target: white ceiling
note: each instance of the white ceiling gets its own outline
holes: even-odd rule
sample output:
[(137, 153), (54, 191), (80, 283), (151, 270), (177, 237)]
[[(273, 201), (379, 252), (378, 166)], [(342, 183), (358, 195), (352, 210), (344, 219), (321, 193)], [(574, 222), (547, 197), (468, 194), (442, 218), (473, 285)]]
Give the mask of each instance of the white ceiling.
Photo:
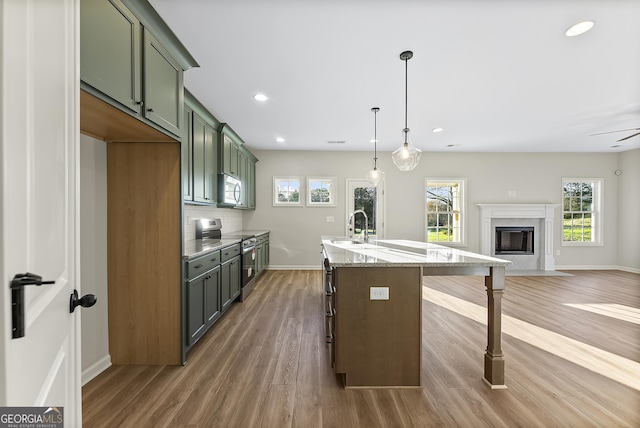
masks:
[[(616, 143), (633, 131), (594, 136), (589, 134), (640, 127), (640, 0), (368, 0), (149, 0), (201, 66), (185, 72), (185, 85), (220, 121), (229, 123), (251, 149), (316, 150), (372, 150), (374, 119), (371, 107), (378, 106), (378, 151), (392, 151), (401, 145), (404, 119), (405, 63), (398, 58), (401, 51), (412, 50), (415, 56), (408, 63), (408, 123), (412, 142), (424, 151), (505, 152), (601, 152), (624, 151), (640, 147), (640, 136)], [(579, 37), (565, 37), (565, 29), (582, 20), (594, 20), (595, 28)], [(270, 99), (263, 103), (255, 102), (253, 94), (263, 91)], [(434, 127), (444, 127), (444, 133), (431, 133)], [(342, 139), (346, 144), (327, 144)], [(285, 142), (275, 142), (279, 135)]]

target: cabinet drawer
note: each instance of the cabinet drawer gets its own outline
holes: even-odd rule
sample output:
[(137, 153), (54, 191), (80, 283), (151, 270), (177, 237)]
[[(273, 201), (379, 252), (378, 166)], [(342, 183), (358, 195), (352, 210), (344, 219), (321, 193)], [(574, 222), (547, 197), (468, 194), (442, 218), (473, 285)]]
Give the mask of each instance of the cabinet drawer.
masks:
[(221, 252), (218, 250), (197, 258), (189, 261), (186, 263), (187, 267), (187, 271), (186, 276), (190, 279), (217, 266), (221, 263)]
[(241, 254), (241, 249), (240, 244), (236, 244), (222, 249), (221, 252), (221, 262), (223, 263)]

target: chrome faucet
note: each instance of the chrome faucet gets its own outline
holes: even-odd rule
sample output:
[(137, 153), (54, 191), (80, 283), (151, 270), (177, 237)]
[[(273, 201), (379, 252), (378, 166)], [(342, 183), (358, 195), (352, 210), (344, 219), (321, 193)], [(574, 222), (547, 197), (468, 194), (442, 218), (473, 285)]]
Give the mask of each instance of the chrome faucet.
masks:
[(368, 230), (368, 218), (366, 214), (363, 210), (357, 210), (352, 213), (351, 214), (348, 220), (349, 230), (349, 238), (353, 238), (353, 235), (355, 227), (354, 220), (356, 214), (361, 212), (364, 217), (365, 223), (364, 235), (364, 239), (363, 237), (364, 242), (368, 242), (369, 241)]

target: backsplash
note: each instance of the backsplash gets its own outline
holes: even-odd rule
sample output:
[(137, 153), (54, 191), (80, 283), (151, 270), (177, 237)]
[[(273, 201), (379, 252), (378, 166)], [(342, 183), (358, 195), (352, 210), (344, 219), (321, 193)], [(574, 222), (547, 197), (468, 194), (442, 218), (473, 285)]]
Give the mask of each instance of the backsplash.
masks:
[(184, 204), (184, 241), (195, 239), (195, 219), (206, 218), (210, 219), (219, 218), (222, 220), (222, 233), (228, 233), (242, 230), (242, 211), (233, 209), (225, 209), (200, 205), (190, 205)]

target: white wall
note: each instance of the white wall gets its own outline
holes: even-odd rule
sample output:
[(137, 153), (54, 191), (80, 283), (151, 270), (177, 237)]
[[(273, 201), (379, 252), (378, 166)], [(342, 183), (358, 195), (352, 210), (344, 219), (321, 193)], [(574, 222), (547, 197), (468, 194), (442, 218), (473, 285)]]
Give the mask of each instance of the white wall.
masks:
[(640, 273), (640, 221), (639, 217), (640, 209), (640, 149), (626, 152), (620, 154), (618, 168), (623, 173), (616, 177), (618, 184), (618, 194), (619, 206), (617, 222), (618, 224), (618, 238), (619, 242), (618, 253), (618, 265), (632, 271)]
[(107, 248), (107, 198), (106, 143), (81, 134), (80, 147), (80, 247), (81, 294), (96, 294), (97, 302), (92, 308), (80, 310), (81, 324), (82, 380), (83, 385), (110, 365), (108, 341)]
[[(386, 237), (424, 240), (424, 177), (458, 177), (467, 179), (467, 250), (479, 252), (479, 211), (475, 203), (562, 203), (562, 177), (592, 177), (604, 179), (604, 245), (596, 247), (561, 247), (562, 216), (560, 207), (556, 213), (556, 226), (554, 247), (561, 252), (556, 258), (556, 267), (616, 267), (618, 263), (618, 178), (615, 174), (623, 154), (605, 153), (424, 153), (417, 169), (410, 172), (400, 172), (393, 164), (389, 153), (379, 153), (378, 167), (385, 172), (386, 210)], [(259, 160), (256, 166), (256, 211), (244, 213), (244, 229), (271, 229), (271, 268), (304, 267), (315, 268), (320, 264), (319, 246), (321, 234), (345, 234), (346, 210), (345, 183), (347, 178), (362, 178), (371, 165), (371, 154), (361, 152), (263, 151), (251, 150)], [(272, 176), (337, 176), (339, 193), (337, 207), (273, 207), (272, 202)], [(325, 216), (335, 216), (335, 223), (326, 223)], [(515, 197), (506, 196), (511, 189), (517, 193)]]

